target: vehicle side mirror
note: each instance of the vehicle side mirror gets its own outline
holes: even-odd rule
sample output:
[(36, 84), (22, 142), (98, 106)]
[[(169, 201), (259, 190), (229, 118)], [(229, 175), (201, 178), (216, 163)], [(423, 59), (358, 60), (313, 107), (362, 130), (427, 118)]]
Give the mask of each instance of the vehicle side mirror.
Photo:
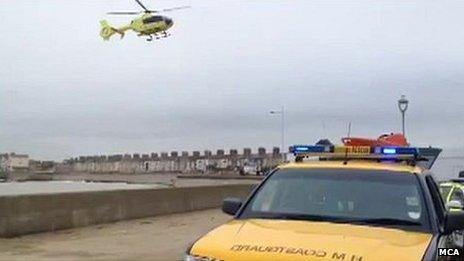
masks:
[(448, 202), (447, 201), (446, 206), (447, 210), (452, 210), (450, 209), (457, 210), (463, 210), (464, 207), (460, 201), (456, 200), (452, 200)]
[(459, 173), (459, 177), (462, 178), (464, 178), (464, 171), (460, 171)]
[(460, 211), (458, 212), (447, 212), (445, 222), (445, 234), (449, 234), (457, 230), (463, 230), (464, 228), (464, 212)]
[(241, 199), (237, 198), (226, 198), (223, 200), (222, 211), (225, 213), (231, 215), (235, 215), (242, 205), (242, 203)]

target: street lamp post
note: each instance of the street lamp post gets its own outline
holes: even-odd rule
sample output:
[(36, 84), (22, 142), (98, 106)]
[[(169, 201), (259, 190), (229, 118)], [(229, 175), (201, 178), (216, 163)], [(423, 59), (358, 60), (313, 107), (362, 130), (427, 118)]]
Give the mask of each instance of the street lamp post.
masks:
[(408, 107), (408, 105), (409, 101), (406, 99), (405, 95), (401, 95), (401, 97), (398, 101), (398, 107), (402, 115), (402, 132), (405, 137), (405, 113)]
[(284, 153), (285, 145), (285, 114), (284, 105), (283, 107), (282, 105), (281, 110), (272, 110), (271, 109), (270, 114), (280, 114), (281, 116), (281, 150), (282, 160), (285, 161), (285, 151)]

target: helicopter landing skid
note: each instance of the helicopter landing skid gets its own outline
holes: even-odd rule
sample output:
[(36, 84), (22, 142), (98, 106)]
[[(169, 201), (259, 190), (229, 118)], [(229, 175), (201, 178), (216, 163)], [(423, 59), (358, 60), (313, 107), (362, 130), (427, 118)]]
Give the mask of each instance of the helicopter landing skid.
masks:
[(146, 35), (149, 37), (145, 40), (147, 41), (151, 41), (155, 39), (156, 40), (160, 40), (162, 38), (166, 38), (171, 35), (166, 32), (164, 32), (160, 35), (161, 34), (152, 34)]
[(153, 36), (151, 35), (146, 35), (149, 37), (145, 40), (148, 41), (152, 41), (153, 40)]

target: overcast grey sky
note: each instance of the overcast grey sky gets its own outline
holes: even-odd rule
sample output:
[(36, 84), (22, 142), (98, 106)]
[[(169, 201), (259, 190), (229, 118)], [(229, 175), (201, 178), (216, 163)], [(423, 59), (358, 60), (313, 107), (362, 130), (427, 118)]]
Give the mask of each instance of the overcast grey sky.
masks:
[(313, 142), (324, 136), (336, 141), (347, 133), (347, 123), (352, 121), (352, 135), (377, 136), (383, 132), (400, 131), (400, 119), (396, 101), (404, 93), (411, 102), (407, 117), (407, 130), (412, 144), (464, 148), (464, 29), (464, 1), (273, 1), (251, 0), (244, 1), (220, 0), (144, 0), (145, 4), (153, 8), (164, 8), (181, 5), (192, 5), (190, 9), (167, 13), (175, 22), (169, 38), (149, 43), (129, 32), (122, 41), (117, 36), (105, 43), (99, 36), (99, 20), (105, 18), (113, 25), (122, 25), (132, 17), (105, 16), (106, 11), (137, 10), (138, 6), (131, 0), (85, 1), (39, 0), (30, 1), (2, 0), (0, 6), (0, 151), (14, 151), (42, 159), (60, 159), (72, 156), (106, 153), (137, 152), (253, 147), (264, 146), (268, 148), (280, 144), (280, 118), (269, 114), (269, 110), (285, 106), (287, 113), (287, 144)]

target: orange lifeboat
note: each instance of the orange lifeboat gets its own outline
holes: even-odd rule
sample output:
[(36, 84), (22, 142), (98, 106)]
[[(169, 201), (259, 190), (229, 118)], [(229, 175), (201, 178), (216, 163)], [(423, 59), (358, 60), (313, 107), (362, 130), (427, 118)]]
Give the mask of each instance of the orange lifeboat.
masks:
[(390, 134), (385, 134), (376, 139), (363, 138), (355, 137), (346, 137), (342, 138), (342, 141), (345, 146), (369, 146), (373, 147), (380, 146), (395, 146), (408, 147), (409, 145), (404, 135), (396, 133), (396, 134), (392, 133)]

